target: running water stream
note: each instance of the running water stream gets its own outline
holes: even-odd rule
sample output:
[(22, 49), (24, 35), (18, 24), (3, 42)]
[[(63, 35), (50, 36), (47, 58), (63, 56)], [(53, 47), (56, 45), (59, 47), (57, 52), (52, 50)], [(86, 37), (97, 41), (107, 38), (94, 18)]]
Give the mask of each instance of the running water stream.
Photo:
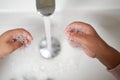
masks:
[(45, 28), (45, 32), (47, 44), (47, 48), (50, 53), (52, 52), (52, 44), (51, 40), (52, 42), (51, 37), (51, 24), (49, 16), (44, 16), (44, 22)]

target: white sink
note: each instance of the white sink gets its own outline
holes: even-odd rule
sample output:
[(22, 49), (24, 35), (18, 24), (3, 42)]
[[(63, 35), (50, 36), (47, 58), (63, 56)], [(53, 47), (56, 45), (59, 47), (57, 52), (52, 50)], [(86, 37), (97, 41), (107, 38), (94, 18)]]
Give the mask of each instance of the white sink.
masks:
[(24, 49), (20, 49), (16, 51), (12, 54), (0, 61), (0, 80), (115, 80), (115, 79), (106, 69), (100, 62), (95, 59), (92, 59), (86, 56), (82, 50), (76, 49), (71, 47), (66, 39), (65, 40), (64, 31), (65, 28), (70, 22), (75, 21), (82, 21), (87, 22), (94, 26), (94, 27), (99, 34), (108, 44), (112, 46), (119, 51), (120, 51), (120, 31), (120, 4), (119, 6), (120, 0), (107, 0), (103, 1), (91, 0), (92, 1), (86, 0), (56, 0), (56, 12), (51, 16), (52, 28), (52, 35), (54, 36), (60, 41), (61, 45), (61, 51), (59, 55), (53, 59), (49, 60), (47, 60), (41, 57), (39, 50), (39, 44), (41, 39), (45, 36), (44, 33), (44, 26), (42, 17), (36, 13), (32, 13), (36, 11), (35, 2), (35, 0), (0, 0), (0, 34), (10, 29), (17, 28), (21, 27), (27, 29), (32, 34), (34, 39), (31, 45)]
[(60, 41), (61, 45), (61, 51), (59, 55), (53, 59), (48, 60), (41, 57), (39, 50), (39, 44), (41, 39), (45, 36), (44, 33), (44, 29), (43, 18), (39, 15), (36, 13), (24, 13), (1, 12), (0, 15), (0, 34), (10, 29), (17, 28), (24, 28), (28, 30), (33, 36), (34, 39), (31, 45), (26, 48), (22, 49), (20, 49), (16, 51), (2, 60), (0, 62), (0, 80), (115, 80), (115, 79), (106, 69), (100, 62), (95, 59), (92, 59), (86, 56), (82, 50), (73, 48), (69, 45), (68, 41), (65, 39), (64, 30), (65, 28), (70, 22), (75, 21), (83, 21), (91, 24), (96, 30), (99, 34), (107, 43), (115, 48), (120, 51), (120, 10), (108, 10), (100, 11), (102, 10), (96, 11), (91, 11), (89, 10), (85, 11), (81, 10), (81, 11), (72, 10), (68, 10), (68, 11), (55, 12), (51, 17), (52, 27), (52, 35), (54, 36)]

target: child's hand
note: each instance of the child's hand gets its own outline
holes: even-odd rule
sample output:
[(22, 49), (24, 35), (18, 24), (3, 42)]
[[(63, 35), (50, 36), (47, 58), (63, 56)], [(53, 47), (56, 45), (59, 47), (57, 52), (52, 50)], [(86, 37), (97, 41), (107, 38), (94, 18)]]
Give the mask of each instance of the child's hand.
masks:
[(87, 55), (93, 58), (97, 56), (97, 54), (101, 54), (103, 50), (104, 52), (107, 46), (108, 48), (108, 46), (99, 36), (93, 28), (92, 26), (86, 23), (80, 22), (74, 22), (70, 24), (69, 24), (65, 31), (65, 33), (68, 39), (72, 45), (76, 47), (80, 47), (84, 50)]
[(68, 39), (74, 46), (79, 47), (79, 46), (84, 50), (87, 55), (93, 58), (96, 58), (102, 63), (109, 69), (115, 68), (116, 66), (120, 64), (120, 53), (118, 51), (111, 47), (102, 40), (96, 32), (91, 25), (81, 22), (74, 22), (69, 25), (68, 26), (65, 31), (65, 33)]
[(30, 33), (27, 31), (23, 29), (12, 29), (14, 30), (10, 30), (4, 33), (0, 36), (0, 58), (2, 58), (7, 55), (11, 53), (22, 46), (25, 46), (26, 44), (30, 44), (31, 40), (32, 42), (32, 37)]

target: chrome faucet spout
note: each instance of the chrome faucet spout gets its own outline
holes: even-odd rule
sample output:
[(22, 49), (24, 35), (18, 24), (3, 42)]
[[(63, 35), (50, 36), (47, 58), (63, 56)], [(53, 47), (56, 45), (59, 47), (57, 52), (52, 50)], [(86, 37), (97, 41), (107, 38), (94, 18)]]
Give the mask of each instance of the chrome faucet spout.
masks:
[(39, 12), (44, 16), (49, 16), (54, 13), (55, 7), (55, 0), (36, 0), (36, 7), (38, 12)]

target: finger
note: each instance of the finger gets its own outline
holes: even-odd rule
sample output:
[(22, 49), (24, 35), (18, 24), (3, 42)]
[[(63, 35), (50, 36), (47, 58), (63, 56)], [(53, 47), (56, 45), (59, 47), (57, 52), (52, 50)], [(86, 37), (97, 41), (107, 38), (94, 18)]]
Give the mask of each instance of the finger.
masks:
[[(19, 35), (21, 35), (22, 33), (22, 35), (27, 37), (27, 39), (31, 41), (32, 39), (33, 41), (33, 38), (31, 34), (26, 30), (21, 28), (17, 28), (19, 29), (15, 29), (13, 30), (14, 34)], [(11, 34), (12, 34), (12, 33), (11, 32)]]
[(27, 30), (23, 29), (22, 28), (23, 32), (22, 33), (26, 35), (28, 40), (30, 41), (34, 39), (33, 38), (32, 36)]
[(5, 33), (1, 35), (4, 39), (6, 41), (7, 41), (11, 40), (14, 36), (19, 35), (17, 36), (24, 34), (27, 38), (29, 41), (33, 40), (32, 36), (31, 35), (27, 30), (20, 28), (17, 29), (9, 30), (5, 32)]
[(72, 41), (76, 42), (80, 44), (84, 42), (84, 36), (77, 33), (73, 33), (75, 32), (71, 33), (69, 37), (67, 38), (71, 41)]
[(81, 34), (81, 32), (86, 34), (90, 34), (94, 32), (95, 32), (95, 31), (90, 24), (89, 24), (82, 22), (74, 22), (70, 24), (69, 24), (65, 31), (65, 33), (69, 33), (75, 31), (76, 32), (80, 32)]

